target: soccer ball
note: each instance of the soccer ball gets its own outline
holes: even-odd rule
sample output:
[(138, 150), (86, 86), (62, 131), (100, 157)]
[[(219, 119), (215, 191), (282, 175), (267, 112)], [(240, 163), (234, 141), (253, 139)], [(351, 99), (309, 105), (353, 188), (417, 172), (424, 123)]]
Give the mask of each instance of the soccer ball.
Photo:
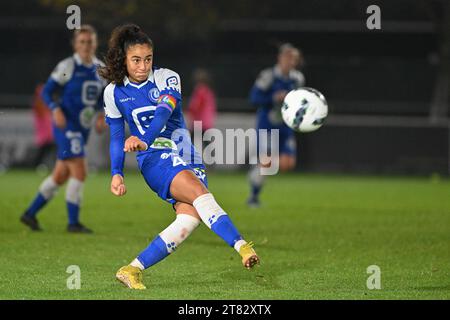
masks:
[(320, 128), (323, 124), (328, 114), (328, 106), (325, 97), (320, 92), (315, 89), (306, 87), (302, 87), (302, 88), (290, 91), (286, 96), (283, 102), (281, 110), (284, 122), (292, 129), (299, 132), (311, 132)]

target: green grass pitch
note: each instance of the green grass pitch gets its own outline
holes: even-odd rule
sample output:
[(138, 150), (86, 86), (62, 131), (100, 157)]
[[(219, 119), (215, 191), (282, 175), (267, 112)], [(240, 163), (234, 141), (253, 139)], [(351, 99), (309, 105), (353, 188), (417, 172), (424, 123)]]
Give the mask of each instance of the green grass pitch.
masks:
[[(38, 216), (45, 232), (33, 233), (18, 222), (19, 216), (34, 196), (42, 177), (31, 171), (11, 171), (0, 176), (0, 299), (450, 299), (450, 182), (446, 180), (420, 178), (358, 177), (354, 176), (289, 174), (270, 177), (262, 196), (263, 208), (249, 210), (245, 205), (248, 188), (245, 173), (213, 173), (209, 175), (210, 188), (246, 239), (254, 241), (262, 262), (256, 270), (248, 271), (243, 268), (237, 254), (203, 225), (171, 256), (145, 272), (144, 280), (148, 290), (138, 292), (129, 290), (118, 283), (114, 277), (116, 270), (133, 259), (152, 239), (175, 218), (170, 206), (156, 197), (137, 173), (127, 173), (128, 195), (118, 199), (109, 192), (109, 176), (105, 173), (91, 175), (86, 183), (81, 222), (94, 229), (94, 235), (66, 234), (66, 215), (63, 190)], [(69, 290), (66, 286), (68, 265), (79, 265), (81, 272), (81, 290)], [(381, 268), (381, 290), (370, 290), (366, 287), (367, 269), (372, 264)]]

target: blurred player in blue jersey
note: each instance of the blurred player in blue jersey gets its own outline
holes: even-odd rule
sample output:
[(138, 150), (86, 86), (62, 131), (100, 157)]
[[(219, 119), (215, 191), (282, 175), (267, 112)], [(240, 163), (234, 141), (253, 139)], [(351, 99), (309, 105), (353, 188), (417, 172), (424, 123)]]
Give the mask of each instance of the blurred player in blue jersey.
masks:
[(42, 182), (37, 195), (27, 210), (21, 217), (21, 221), (35, 231), (41, 230), (36, 215), (52, 198), (60, 186), (67, 182), (66, 193), (66, 199), (68, 215), (68, 222), (67, 231), (77, 233), (91, 233), (92, 231), (80, 223), (79, 216), (83, 185), (87, 174), (87, 166), (85, 158), (85, 149), (94, 115), (98, 114), (95, 123), (97, 132), (103, 131), (106, 126), (104, 119), (102, 94), (105, 83), (97, 74), (97, 67), (103, 63), (95, 57), (97, 45), (97, 38), (95, 29), (88, 25), (84, 25), (79, 29), (75, 30), (72, 41), (74, 51), (73, 55), (61, 61), (56, 67), (45, 84), (42, 95), (45, 102), (52, 111), (53, 121), (53, 130), (55, 141), (57, 145), (57, 160), (52, 174)]
[[(273, 129), (279, 129), (279, 141), (277, 146), (279, 149), (279, 159), (259, 159), (266, 166), (270, 166), (272, 161), (279, 161), (279, 169), (282, 171), (288, 171), (294, 169), (296, 162), (296, 146), (295, 133), (283, 122), (281, 114), (281, 106), (286, 95), (291, 90), (304, 86), (304, 77), (302, 73), (296, 69), (302, 62), (303, 58), (300, 50), (294, 47), (290, 44), (283, 44), (279, 49), (277, 64), (270, 68), (265, 69), (260, 73), (253, 86), (250, 93), (250, 100), (252, 104), (258, 108), (257, 113), (257, 129), (266, 129), (269, 133)], [(251, 189), (251, 194), (248, 200), (248, 205), (252, 207), (259, 207), (260, 204), (259, 197), (264, 181), (264, 176), (260, 172), (260, 167), (256, 165), (249, 171), (249, 178)], [(270, 148), (269, 144), (263, 144), (263, 141), (259, 141), (259, 133), (258, 136), (258, 152), (260, 148)]]
[[(111, 83), (105, 88), (104, 97), (106, 120), (110, 127), (110, 152), (112, 172), (111, 192), (117, 196), (123, 196), (126, 192), (123, 170), (125, 152), (137, 152), (138, 166), (148, 186), (162, 199), (172, 204), (177, 218), (155, 238), (130, 264), (119, 269), (115, 277), (131, 289), (145, 289), (142, 279), (143, 270), (148, 268), (165, 258), (177, 248), (194, 230), (202, 222), (240, 254), (244, 267), (251, 268), (260, 261), (250, 243), (246, 243), (225, 211), (221, 208), (207, 188), (207, 180), (205, 168), (192, 146), (182, 113), (182, 104), (180, 76), (171, 69), (153, 67), (153, 42), (138, 26), (130, 24), (117, 27), (112, 33), (106, 58), (106, 67), (100, 69), (100, 74)], [(125, 123), (130, 128), (131, 136), (125, 140)]]

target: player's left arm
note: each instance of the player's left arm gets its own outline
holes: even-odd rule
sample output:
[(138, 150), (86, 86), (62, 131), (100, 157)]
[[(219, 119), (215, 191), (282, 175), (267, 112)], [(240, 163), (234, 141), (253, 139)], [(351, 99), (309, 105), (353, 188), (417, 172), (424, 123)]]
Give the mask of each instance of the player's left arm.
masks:
[(181, 102), (181, 88), (179, 75), (174, 72), (170, 72), (168, 76), (165, 80), (166, 86), (160, 93), (160, 94), (154, 115), (149, 127), (146, 131), (142, 139), (135, 136), (129, 137), (125, 142), (124, 152), (142, 151), (147, 150), (158, 136), (170, 117), (173, 111)]
[(55, 68), (48, 79), (42, 91), (42, 97), (47, 106), (52, 110), (52, 115), (54, 123), (58, 128), (63, 129), (66, 125), (66, 119), (65, 115), (60, 106), (58, 101), (54, 99), (54, 92), (61, 91), (72, 76), (72, 73), (74, 69), (74, 63), (73, 59), (69, 58), (61, 61)]

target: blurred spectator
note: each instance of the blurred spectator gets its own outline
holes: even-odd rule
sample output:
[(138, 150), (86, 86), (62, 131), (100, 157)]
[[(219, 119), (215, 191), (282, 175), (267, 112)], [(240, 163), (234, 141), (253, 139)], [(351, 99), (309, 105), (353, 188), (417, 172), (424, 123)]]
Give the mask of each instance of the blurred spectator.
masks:
[(196, 69), (193, 74), (194, 87), (187, 110), (188, 120), (188, 126), (191, 131), (194, 129), (193, 125), (194, 121), (202, 121), (202, 132), (203, 132), (215, 126), (216, 112), (217, 111), (215, 94), (211, 86), (211, 79), (209, 73), (204, 69)]
[(36, 155), (33, 162), (33, 166), (37, 166), (43, 163), (45, 159), (48, 154), (53, 152), (54, 146), (54, 142), (52, 128), (52, 115), (50, 110), (42, 99), (41, 95), (44, 85), (45, 84), (39, 83), (36, 87), (33, 97), (32, 104), (32, 109), (34, 121), (35, 133), (35, 142), (38, 148)]

